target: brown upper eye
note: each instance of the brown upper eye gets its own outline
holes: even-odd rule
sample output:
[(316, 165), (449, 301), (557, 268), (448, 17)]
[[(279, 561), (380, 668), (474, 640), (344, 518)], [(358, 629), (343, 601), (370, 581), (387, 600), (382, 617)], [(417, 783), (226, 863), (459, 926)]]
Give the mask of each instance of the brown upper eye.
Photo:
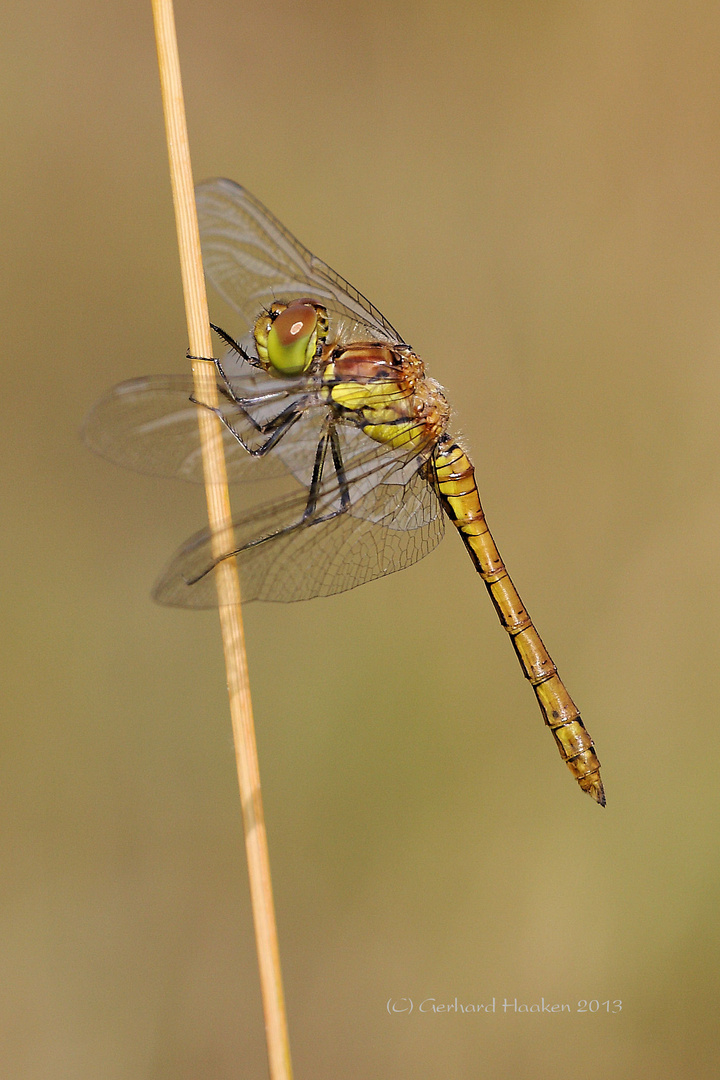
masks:
[(309, 337), (315, 327), (317, 320), (317, 313), (315, 308), (309, 304), (296, 302), (290, 305), (276, 317), (273, 323), (273, 328), (281, 345), (291, 345), (300, 339)]

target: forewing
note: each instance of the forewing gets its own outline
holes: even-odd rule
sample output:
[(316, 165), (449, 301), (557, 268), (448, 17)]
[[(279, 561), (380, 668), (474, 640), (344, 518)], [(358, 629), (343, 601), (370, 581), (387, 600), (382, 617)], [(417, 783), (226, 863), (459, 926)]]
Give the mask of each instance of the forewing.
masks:
[[(95, 404), (85, 420), (82, 431), (83, 439), (92, 450), (116, 463), (144, 473), (203, 483), (202, 459), (199, 438), (198, 405), (190, 398), (194, 391), (192, 378), (181, 375), (157, 375), (133, 379), (116, 386)], [(258, 423), (277, 415), (294, 400), (304, 400), (307, 395), (295, 385), (284, 386), (247, 366), (252, 374), (235, 375), (231, 383), (234, 392), (249, 403), (247, 411)], [(227, 427), (223, 426), (222, 431), (229, 482), (275, 479), (291, 471), (276, 447), (263, 457), (252, 457)], [(258, 447), (267, 437), (258, 433), (243, 411), (231, 399), (224, 384), (217, 380), (221, 413), (250, 447)], [(311, 407), (299, 423), (284, 436), (288, 440), (287, 457), (309, 454), (312, 461), (317, 440), (317, 425)], [(266, 394), (274, 395), (271, 401), (265, 401)]]
[[(301, 522), (305, 503), (297, 498), (266, 506), (233, 522), (233, 538), (228, 540), (223, 550), (237, 552), (243, 599), (288, 602), (335, 594), (410, 566), (432, 551), (443, 536), (443, 519), (434, 489), (417, 470), (405, 484), (377, 482), (354, 504), (352, 513), (345, 512), (313, 525)], [(153, 596), (160, 604), (193, 608), (217, 606), (210, 532), (206, 528), (183, 545), (155, 586)], [(324, 490), (319, 510), (326, 514), (339, 507), (339, 490)]]
[(228, 179), (214, 179), (198, 184), (196, 194), (205, 273), (219, 294), (243, 316), (246, 326), (251, 329), (261, 310), (276, 300), (288, 300), (308, 296), (326, 306), (331, 317), (331, 340), (346, 343), (350, 340), (369, 339), (403, 343), (400, 335), (376, 308), (348, 282), (307, 249), (253, 196), (243, 188)]

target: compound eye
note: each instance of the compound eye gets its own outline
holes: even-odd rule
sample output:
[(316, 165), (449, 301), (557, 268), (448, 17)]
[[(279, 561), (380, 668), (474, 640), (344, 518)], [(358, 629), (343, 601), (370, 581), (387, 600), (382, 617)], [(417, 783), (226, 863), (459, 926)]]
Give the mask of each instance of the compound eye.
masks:
[(267, 348), (269, 361), (279, 374), (290, 376), (302, 374), (309, 366), (314, 356), (317, 340), (317, 311), (311, 304), (303, 301), (295, 301), (282, 311), (274, 320), (268, 333)]

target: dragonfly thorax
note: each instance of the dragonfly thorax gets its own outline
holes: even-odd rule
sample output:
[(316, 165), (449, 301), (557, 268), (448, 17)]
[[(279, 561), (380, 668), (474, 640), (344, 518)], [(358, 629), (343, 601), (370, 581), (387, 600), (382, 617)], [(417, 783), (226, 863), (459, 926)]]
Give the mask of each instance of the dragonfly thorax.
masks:
[(417, 450), (433, 444), (445, 433), (449, 417), (449, 407), (441, 387), (436, 381), (425, 376), (424, 366), (419, 357), (406, 346), (398, 348), (380, 342), (358, 342), (345, 347), (326, 347), (327, 358), (321, 368), (322, 396), (333, 406), (338, 417), (355, 423), (373, 440), (397, 448)]

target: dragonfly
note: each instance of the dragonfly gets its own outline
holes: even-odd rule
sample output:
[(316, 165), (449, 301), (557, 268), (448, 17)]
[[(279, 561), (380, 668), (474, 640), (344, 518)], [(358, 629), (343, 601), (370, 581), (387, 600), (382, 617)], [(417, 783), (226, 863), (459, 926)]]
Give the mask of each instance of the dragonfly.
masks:
[(221, 424), (229, 481), (243, 482), (248, 506), (233, 521), (233, 534), (218, 557), (209, 528), (188, 539), (156, 583), (152, 596), (162, 604), (193, 608), (217, 605), (213, 568), (226, 557), (237, 559), (243, 598), (285, 602), (335, 594), (408, 567), (427, 555), (442, 540), (445, 518), (453, 524), (487, 590), (562, 757), (581, 788), (602, 806), (605, 796), (594, 744), (502, 561), (483, 514), (471, 459), (449, 430), (450, 409), (441, 385), (426, 374), (421, 358), (368, 299), (298, 241), (251, 193), (229, 179), (215, 179), (198, 184), (196, 193), (205, 275), (220, 295), (240, 315), (245, 333), (239, 341), (211, 323), (227, 350), (221, 359), (214, 359), (219, 405), (197, 401), (189, 375), (150, 375), (119, 384), (96, 404), (84, 423), (84, 440), (99, 454), (140, 472), (203, 481), (197, 409), (212, 408)]

